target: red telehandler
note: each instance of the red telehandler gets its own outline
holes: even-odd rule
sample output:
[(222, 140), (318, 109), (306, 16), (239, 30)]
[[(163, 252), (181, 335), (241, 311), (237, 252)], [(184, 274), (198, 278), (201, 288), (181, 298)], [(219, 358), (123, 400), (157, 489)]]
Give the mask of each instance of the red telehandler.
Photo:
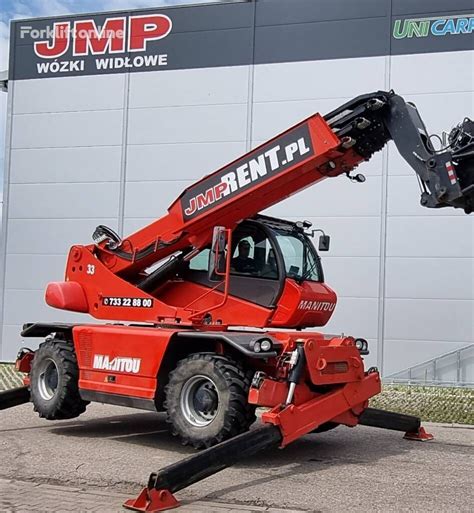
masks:
[[(455, 207), (470, 213), (474, 208), (474, 123), (467, 117), (450, 132), (446, 148), (436, 151), (415, 106), (392, 92), (378, 92), (360, 96), (324, 116), (314, 115), (187, 188), (171, 206), (166, 215), (124, 239), (106, 226), (97, 226), (90, 246), (73, 245), (69, 254), (64, 281), (48, 284), (45, 301), (54, 308), (91, 314), (94, 318), (113, 321), (105, 324), (26, 323), (21, 336), (47, 338), (36, 351), (20, 350), (16, 368), (26, 374), (25, 387), (0, 394), (0, 409), (31, 400), (40, 416), (49, 420), (74, 418), (84, 412), (89, 401), (95, 401), (165, 412), (173, 434), (194, 447), (206, 449), (153, 475), (139, 497), (126, 503), (129, 508), (144, 511), (158, 511), (177, 506), (173, 493), (265, 448), (286, 445), (308, 433), (361, 424), (405, 431), (410, 439), (429, 439), (418, 418), (368, 408), (368, 400), (382, 390), (377, 368), (364, 369), (363, 356), (369, 353), (366, 339), (343, 335), (327, 335), (306, 329), (326, 325), (336, 305), (336, 295), (325, 283), (320, 259), (309, 238), (317, 232), (307, 221), (295, 222), (263, 216), (258, 213), (316, 182), (343, 174), (353, 181), (364, 182), (364, 175), (350, 173), (391, 140), (419, 178), (422, 205), (430, 208)], [(265, 407), (260, 428), (249, 430), (257, 407)], [(329, 236), (323, 233), (319, 239), (319, 251), (328, 250)]]

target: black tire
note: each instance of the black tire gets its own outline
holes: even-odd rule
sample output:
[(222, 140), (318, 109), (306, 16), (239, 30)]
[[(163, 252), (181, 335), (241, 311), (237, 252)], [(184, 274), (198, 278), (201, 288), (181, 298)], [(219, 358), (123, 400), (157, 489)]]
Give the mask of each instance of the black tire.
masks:
[(58, 420), (75, 418), (85, 411), (88, 402), (82, 400), (79, 394), (78, 383), (79, 371), (73, 345), (65, 340), (49, 339), (40, 345), (33, 358), (30, 376), (31, 382), (30, 386), (31, 398), (34, 405), (34, 409), (40, 417), (50, 420)]
[(248, 403), (248, 395), (253, 371), (245, 371), (239, 364), (225, 357), (214, 354), (197, 353), (181, 360), (169, 376), (169, 381), (165, 389), (165, 407), (172, 434), (179, 437), (184, 445), (190, 445), (198, 449), (214, 445), (246, 431), (255, 420), (255, 406)]

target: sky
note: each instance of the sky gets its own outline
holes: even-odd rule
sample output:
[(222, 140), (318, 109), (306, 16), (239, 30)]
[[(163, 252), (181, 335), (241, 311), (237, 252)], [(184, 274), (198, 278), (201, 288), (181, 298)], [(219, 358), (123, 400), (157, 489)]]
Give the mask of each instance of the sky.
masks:
[[(9, 24), (11, 19), (22, 19), (34, 17), (50, 16), (79, 13), (126, 9), (133, 9), (145, 7), (159, 7), (173, 5), (208, 3), (212, 1), (216, 2), (220, 0), (0, 0), (0, 71), (8, 69), (9, 33)], [(3, 193), (4, 151), (5, 139), (7, 94), (0, 91), (0, 199)]]

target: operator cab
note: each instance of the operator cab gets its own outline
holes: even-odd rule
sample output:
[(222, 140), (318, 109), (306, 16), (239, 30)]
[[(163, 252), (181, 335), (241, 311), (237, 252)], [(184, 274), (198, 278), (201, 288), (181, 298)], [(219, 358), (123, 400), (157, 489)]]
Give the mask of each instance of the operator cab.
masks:
[[(242, 221), (232, 232), (230, 255), (230, 271), (229, 294), (247, 300), (265, 307), (275, 307), (284, 291), (286, 280), (290, 279), (300, 286), (305, 282), (310, 283), (323, 284), (324, 278), (320, 259), (305, 230), (310, 227), (309, 223), (297, 223), (259, 215), (252, 219)], [(211, 287), (215, 286), (217, 281), (222, 281), (222, 272), (215, 275), (209, 265), (213, 257), (210, 249), (205, 249), (190, 261), (186, 279)], [(330, 238), (324, 234), (320, 240), (320, 249), (327, 250)], [(220, 264), (221, 270), (225, 269), (225, 257)]]

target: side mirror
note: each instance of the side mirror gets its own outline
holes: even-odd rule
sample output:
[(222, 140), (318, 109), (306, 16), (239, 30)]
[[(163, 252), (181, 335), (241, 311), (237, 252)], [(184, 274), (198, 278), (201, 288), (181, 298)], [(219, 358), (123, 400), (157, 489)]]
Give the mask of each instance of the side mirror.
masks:
[(330, 247), (330, 236), (324, 234), (319, 237), (319, 251), (328, 251)]
[(222, 281), (226, 273), (226, 258), (227, 228), (220, 226), (214, 227), (211, 249), (209, 253), (208, 270), (208, 279), (211, 281)]

